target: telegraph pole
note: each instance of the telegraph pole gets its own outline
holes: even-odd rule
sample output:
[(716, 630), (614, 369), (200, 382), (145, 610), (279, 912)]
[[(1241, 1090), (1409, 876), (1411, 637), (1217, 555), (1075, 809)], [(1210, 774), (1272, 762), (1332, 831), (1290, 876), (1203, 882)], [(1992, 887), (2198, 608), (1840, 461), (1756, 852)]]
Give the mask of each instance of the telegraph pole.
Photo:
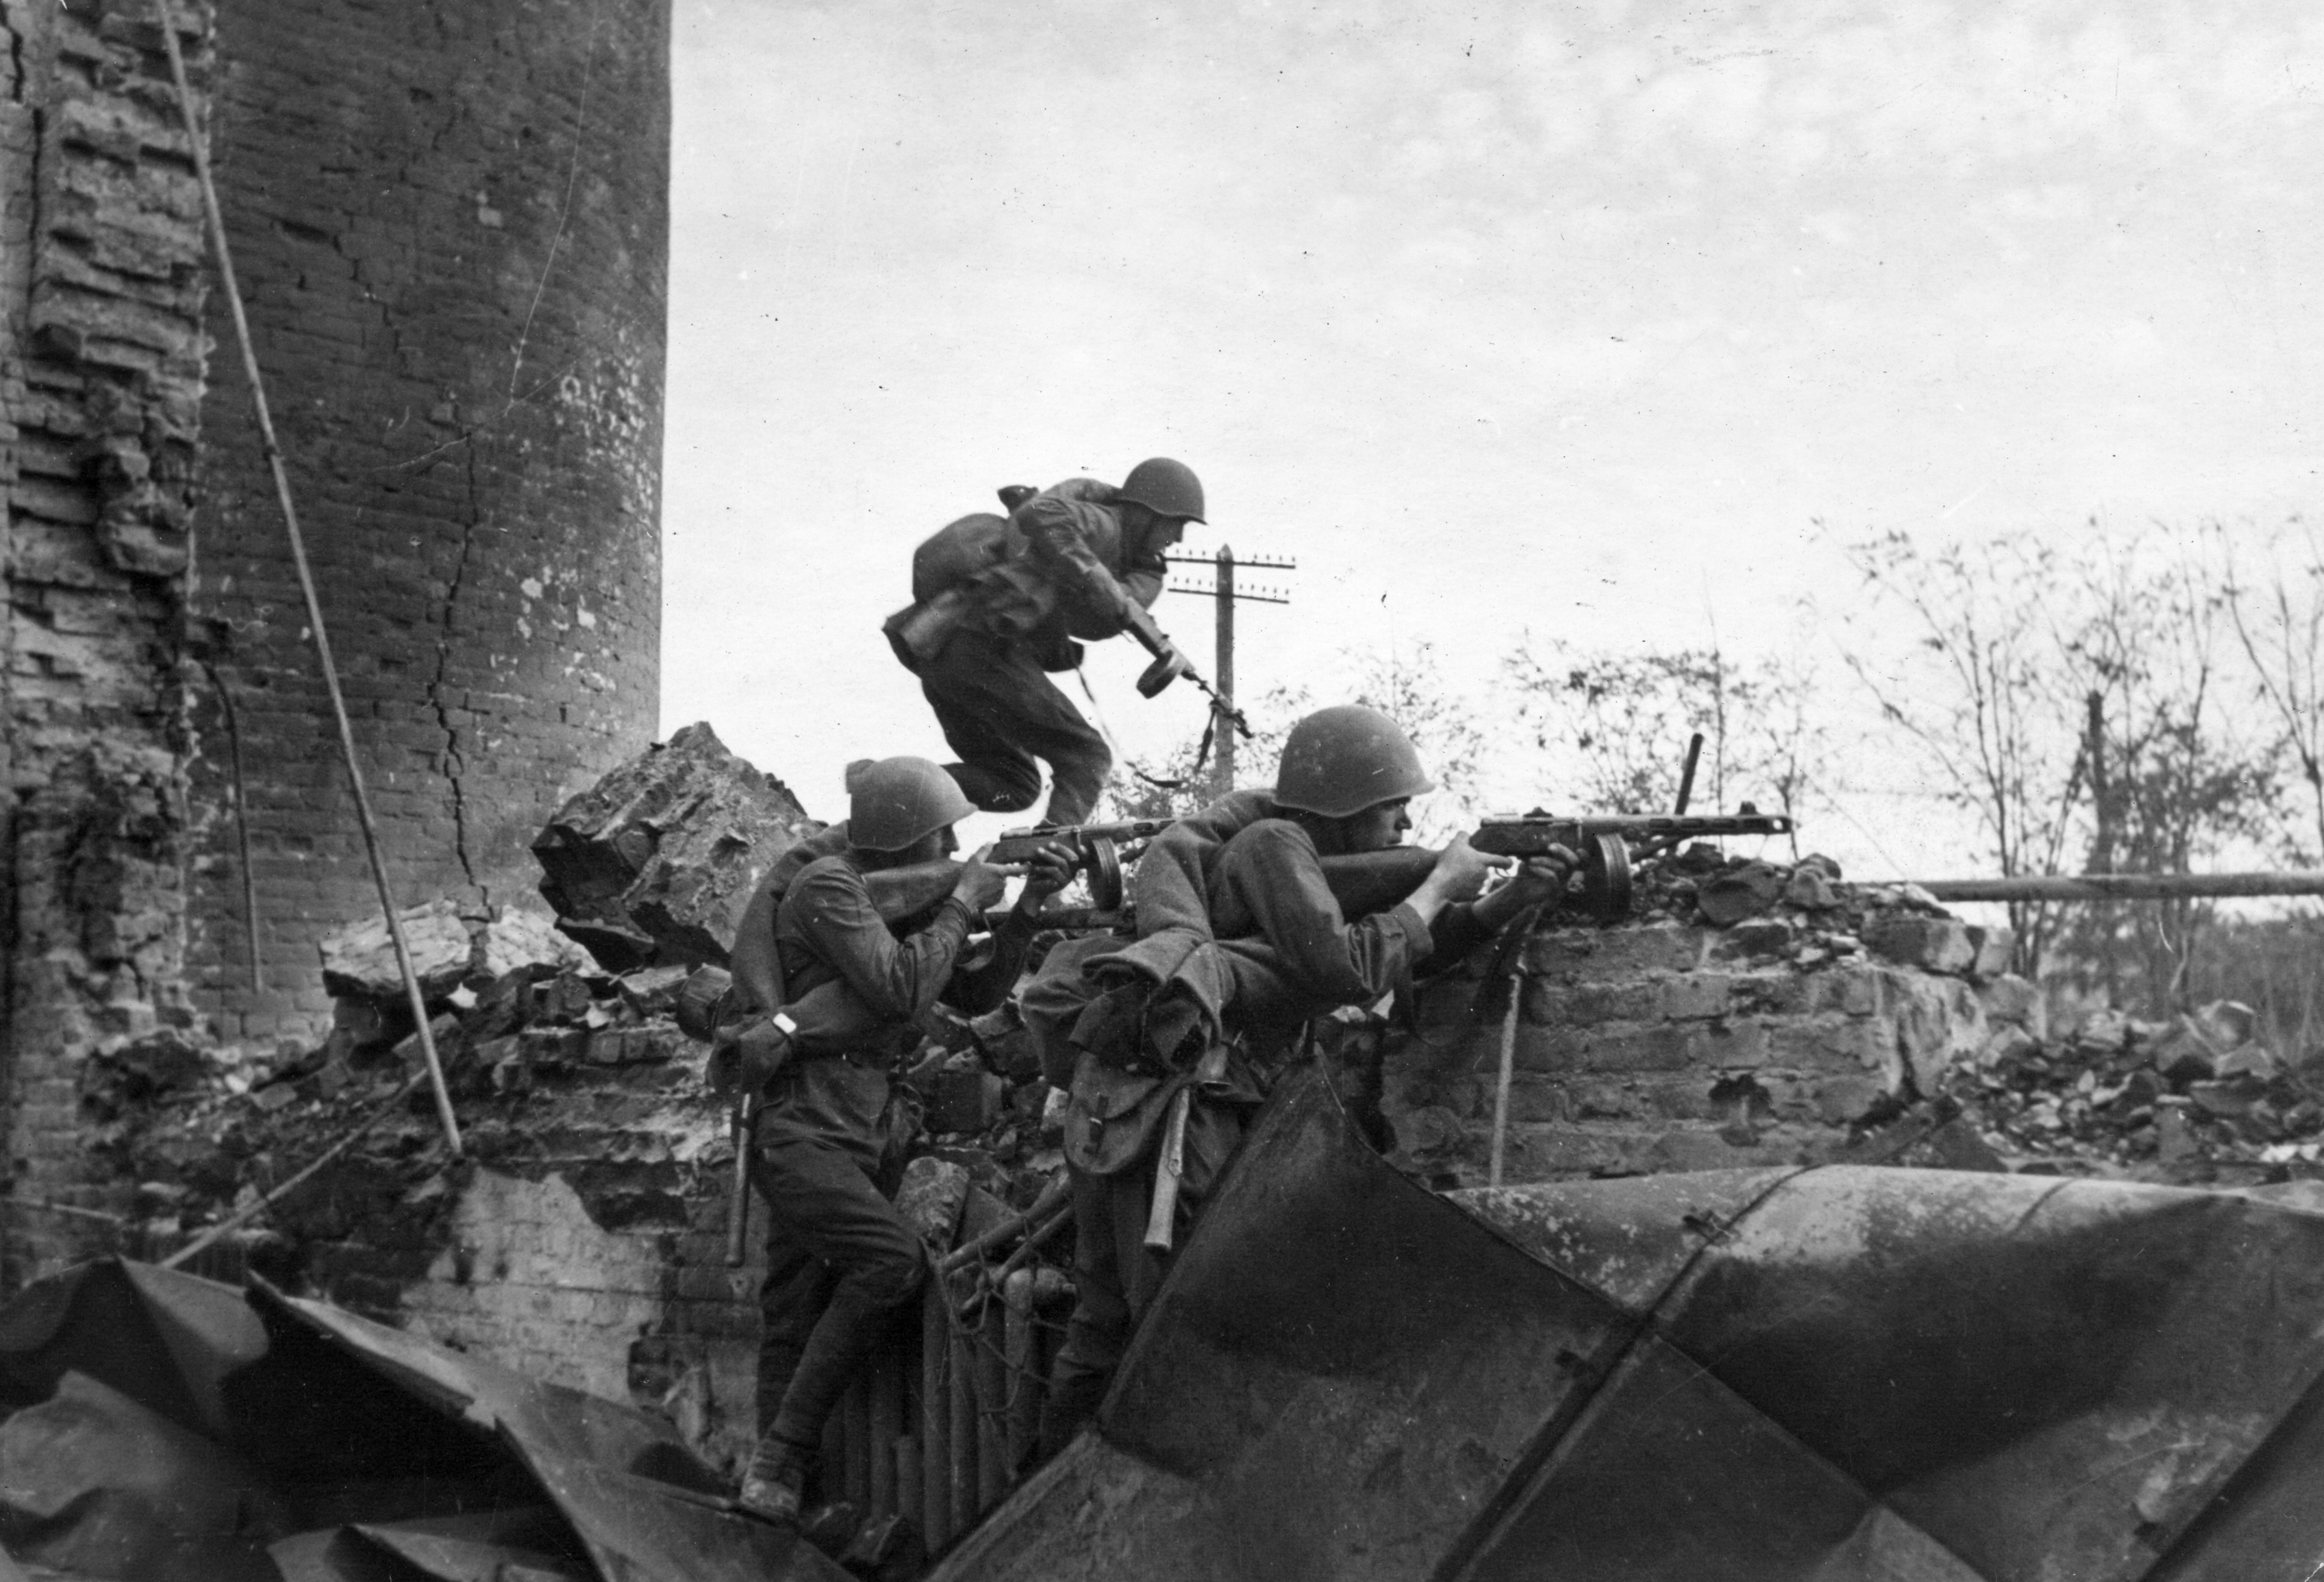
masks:
[[(1279, 589), (1238, 588), (1235, 574), (1238, 566), (1296, 570), (1296, 560), (1262, 558), (1238, 561), (1230, 547), (1222, 545), (1213, 556), (1168, 555), (1164, 558), (1173, 564), (1212, 566), (1215, 581), (1210, 587), (1171, 584), (1166, 591), (1211, 597), (1215, 601), (1215, 655), (1213, 676), (1222, 708), (1232, 708), (1235, 700), (1234, 643), (1234, 607), (1237, 600), (1287, 605), (1289, 599)], [(1214, 717), (1213, 795), (1222, 795), (1234, 788), (1236, 775), (1236, 731), (1221, 717)]]

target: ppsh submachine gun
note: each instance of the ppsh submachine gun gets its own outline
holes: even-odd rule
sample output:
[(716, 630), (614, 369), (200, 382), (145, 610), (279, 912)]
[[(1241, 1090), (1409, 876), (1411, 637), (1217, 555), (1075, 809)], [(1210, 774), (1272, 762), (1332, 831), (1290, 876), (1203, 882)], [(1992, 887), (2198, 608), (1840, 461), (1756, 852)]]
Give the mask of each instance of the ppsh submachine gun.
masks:
[[(1747, 801), (1733, 814), (1554, 814), (1542, 810), (1487, 816), (1468, 838), (1477, 851), (1524, 860), (1562, 848), (1579, 860), (1582, 915), (1601, 924), (1620, 922), (1633, 907), (1634, 869), (1690, 842), (1724, 837), (1788, 835), (1795, 826), (1789, 815), (1763, 814)], [(1044, 918), (1045, 927), (1102, 928), (1129, 923), (1123, 870), (1170, 821), (1145, 820), (1045, 830), (1019, 830), (1003, 834), (990, 856), (994, 862), (1024, 863), (1047, 842), (1058, 842), (1073, 846), (1090, 886), (1091, 904), (1087, 908), (1064, 908)], [(1425, 878), (1441, 854), (1434, 847), (1400, 846), (1377, 851), (1321, 858), (1323, 875), (1344, 915), (1354, 917), (1388, 909), (1410, 895)], [(941, 898), (956, 869), (948, 861), (872, 876), (874, 903), (891, 919)]]
[[(1499, 814), (1485, 818), (1468, 839), (1477, 851), (1524, 860), (1562, 848), (1577, 858), (1582, 883), (1582, 912), (1594, 922), (1611, 924), (1628, 916), (1633, 902), (1633, 868), (1690, 841), (1723, 837), (1790, 834), (1794, 825), (1789, 815), (1762, 814), (1748, 802), (1732, 814), (1553, 814), (1538, 809), (1524, 814)], [(1433, 848), (1398, 846), (1374, 852), (1323, 858), (1323, 873), (1344, 913), (1353, 915), (1388, 909), (1412, 893), (1426, 878), (1440, 853)]]
[(1046, 828), (1039, 827), (1005, 832), (993, 845), (987, 860), (995, 864), (1019, 865), (1029, 862), (1041, 851), (1051, 844), (1067, 845), (1075, 853), (1075, 870), (1085, 876), (1092, 908), (1103, 913), (1120, 909), (1125, 898), (1124, 865), (1143, 851), (1143, 843), (1168, 828), (1173, 820), (1157, 819)]

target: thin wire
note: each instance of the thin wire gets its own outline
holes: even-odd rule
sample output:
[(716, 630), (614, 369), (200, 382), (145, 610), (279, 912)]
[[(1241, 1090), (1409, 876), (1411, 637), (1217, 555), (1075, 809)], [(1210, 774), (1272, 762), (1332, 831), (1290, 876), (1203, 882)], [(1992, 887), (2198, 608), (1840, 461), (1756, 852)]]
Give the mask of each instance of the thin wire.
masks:
[(296, 515), (282, 455), (272, 421), (242, 297), (233, 266), (220, 205), (168, 0), (154, 2), (204, 202), (211, 241), (235, 330), (257, 424), (275, 487), (318, 662), (331, 704), (369, 862), (413, 1017), (449, 1153), (458, 1158), (462, 1143), (418, 978), (399, 919), (319, 603)]

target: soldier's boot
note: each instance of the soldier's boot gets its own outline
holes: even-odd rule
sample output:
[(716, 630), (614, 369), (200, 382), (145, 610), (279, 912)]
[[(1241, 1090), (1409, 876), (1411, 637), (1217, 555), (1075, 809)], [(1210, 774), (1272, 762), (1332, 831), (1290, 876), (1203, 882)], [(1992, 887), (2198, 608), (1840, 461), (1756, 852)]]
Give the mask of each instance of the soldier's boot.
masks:
[(801, 1501), (809, 1465), (809, 1452), (770, 1433), (761, 1439), (745, 1471), (737, 1498), (737, 1507), (745, 1513), (772, 1523), (795, 1527), (800, 1520)]

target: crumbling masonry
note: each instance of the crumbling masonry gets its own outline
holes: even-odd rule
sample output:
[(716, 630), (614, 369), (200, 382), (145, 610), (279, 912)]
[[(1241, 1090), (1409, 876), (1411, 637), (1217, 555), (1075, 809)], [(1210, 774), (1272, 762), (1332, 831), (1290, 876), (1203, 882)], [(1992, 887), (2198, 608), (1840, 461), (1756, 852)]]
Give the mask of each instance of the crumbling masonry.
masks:
[[(668, 11), (661, 0), (496, 0), (385, 9), (339, 0), (173, 0), (258, 347), (394, 882), (408, 897), (451, 897), (476, 915), (530, 899), (529, 839), (560, 801), (650, 737), (657, 693), (659, 465), (668, 152)], [(0, 1104), (16, 1209), (5, 1227), (10, 1275), (73, 1249), (72, 1221), (21, 1205), (105, 1202), (75, 1139), (90, 1065), (152, 1042), (213, 1039), (229, 1051), (316, 1032), (330, 1011), (315, 968), (320, 938), (377, 907), (229, 323), (206, 254), (198, 190), (152, 0), (0, 1), (0, 491), (6, 494), (0, 833), (8, 961)]]

